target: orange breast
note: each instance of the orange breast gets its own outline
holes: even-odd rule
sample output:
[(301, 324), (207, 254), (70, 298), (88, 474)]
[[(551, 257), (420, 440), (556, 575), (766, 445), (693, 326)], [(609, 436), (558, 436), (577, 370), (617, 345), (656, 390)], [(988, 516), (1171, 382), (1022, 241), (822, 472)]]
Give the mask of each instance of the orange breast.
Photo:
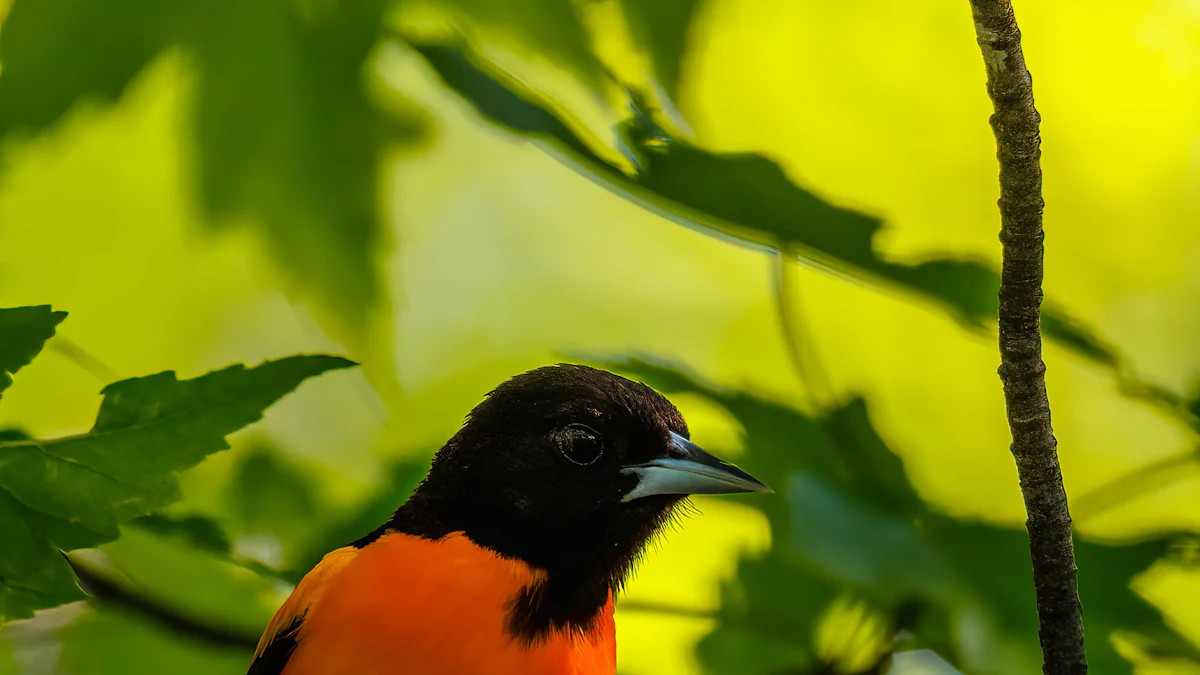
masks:
[(295, 648), (283, 675), (381, 675), (410, 674), (477, 675), (612, 675), (615, 671), (615, 643), (611, 596), (593, 634), (575, 637), (558, 634), (527, 648), (512, 640), (505, 630), (506, 604), (518, 592), (541, 578), (542, 573), (520, 562), (506, 559), (476, 545), (459, 533), (436, 541), (392, 533), (361, 549), (345, 548), (332, 553), (302, 581), (273, 621), (268, 632), (287, 625), (297, 614), (304, 613)]

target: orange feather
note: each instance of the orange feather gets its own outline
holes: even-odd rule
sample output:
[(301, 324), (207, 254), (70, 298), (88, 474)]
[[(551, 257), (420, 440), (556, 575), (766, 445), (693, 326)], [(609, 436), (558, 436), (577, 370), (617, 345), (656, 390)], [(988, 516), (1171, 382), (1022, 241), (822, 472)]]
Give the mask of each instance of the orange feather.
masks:
[(555, 633), (531, 645), (523, 645), (505, 631), (506, 605), (525, 588), (545, 580), (544, 572), (476, 545), (459, 532), (436, 540), (395, 533), (385, 535), (361, 549), (346, 547), (330, 553), (301, 582), (271, 622), (255, 654), (262, 654), (273, 637), (303, 615), (296, 639), (296, 647), (282, 675), (394, 675), (398, 673), (457, 675), (612, 675), (616, 668), (612, 594), (592, 630), (585, 634)]

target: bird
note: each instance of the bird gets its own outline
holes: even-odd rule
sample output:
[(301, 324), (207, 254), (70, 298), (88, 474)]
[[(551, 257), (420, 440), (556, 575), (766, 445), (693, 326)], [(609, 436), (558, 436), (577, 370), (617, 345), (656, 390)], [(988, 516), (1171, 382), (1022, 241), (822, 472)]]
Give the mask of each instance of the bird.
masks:
[(616, 667), (614, 600), (649, 543), (676, 514), (689, 495), (772, 491), (763, 482), (694, 445), (682, 415), (666, 398), (648, 386), (600, 369), (577, 364), (556, 364), (514, 375), (495, 388), (470, 412), (462, 426), (434, 456), (425, 478), (387, 522), (355, 542), (327, 554), (298, 584), (270, 622), (257, 647), (247, 675), (480, 675), (614, 675)]

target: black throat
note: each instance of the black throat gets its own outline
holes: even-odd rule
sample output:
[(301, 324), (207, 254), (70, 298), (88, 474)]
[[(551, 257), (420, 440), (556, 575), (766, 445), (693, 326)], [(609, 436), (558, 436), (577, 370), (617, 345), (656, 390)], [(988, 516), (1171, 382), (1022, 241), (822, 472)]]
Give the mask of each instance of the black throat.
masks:
[(507, 631), (525, 645), (536, 643), (555, 633), (583, 634), (594, 630), (611, 594), (618, 593), (649, 539), (670, 519), (680, 499), (675, 497), (649, 497), (610, 513), (599, 513), (567, 526), (550, 526), (534, 521), (517, 524), (492, 520), (492, 512), (468, 500), (445, 498), (430, 489), (428, 480), (383, 526), (352, 545), (363, 547), (386, 533), (397, 532), (436, 540), (459, 531), (478, 545), (545, 572), (545, 581), (525, 588), (509, 601)]

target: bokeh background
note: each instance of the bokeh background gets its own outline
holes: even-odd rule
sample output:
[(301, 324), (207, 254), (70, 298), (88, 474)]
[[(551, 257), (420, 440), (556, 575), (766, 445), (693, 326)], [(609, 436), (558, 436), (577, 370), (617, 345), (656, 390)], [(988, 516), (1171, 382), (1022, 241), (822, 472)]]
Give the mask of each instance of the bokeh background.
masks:
[[(643, 563), (617, 611), (620, 673), (953, 673), (1034, 673), (1040, 668), (1021, 499), (1008, 441), (990, 306), (999, 259), (996, 170), (984, 76), (967, 2), (744, 0), (287, 0), (160, 2), (149, 0), (0, 0), (0, 307), (47, 304), (71, 314), (0, 404), (0, 425), (47, 439), (89, 429), (103, 384), (172, 369), (182, 377), (298, 353), (344, 354), (363, 365), (308, 381), (184, 478), (184, 499), (157, 517), (132, 524), (91, 558), (139, 592), (198, 621), (254, 636), (289, 590), (287, 576), (370, 529), (404, 499), (430, 457), (488, 389), (518, 371), (561, 360), (608, 364), (664, 390), (686, 414), (697, 442), (764, 476), (779, 492), (771, 498), (695, 498), (698, 514), (665, 536)], [(1017, 5), (1043, 126), (1046, 213), (1046, 296), (1058, 317), (1046, 353), (1053, 418), (1077, 529), (1089, 654), (1095, 673), (1200, 673), (1200, 573), (1192, 534), (1200, 530), (1200, 474), (1194, 465), (1200, 356), (1200, 2), (1193, 0), (1068, 1)], [(0, 673), (243, 673), (250, 654), (180, 633), (122, 607), (70, 603), (0, 629)], [(929, 260), (955, 261), (918, 278), (907, 274)]]

